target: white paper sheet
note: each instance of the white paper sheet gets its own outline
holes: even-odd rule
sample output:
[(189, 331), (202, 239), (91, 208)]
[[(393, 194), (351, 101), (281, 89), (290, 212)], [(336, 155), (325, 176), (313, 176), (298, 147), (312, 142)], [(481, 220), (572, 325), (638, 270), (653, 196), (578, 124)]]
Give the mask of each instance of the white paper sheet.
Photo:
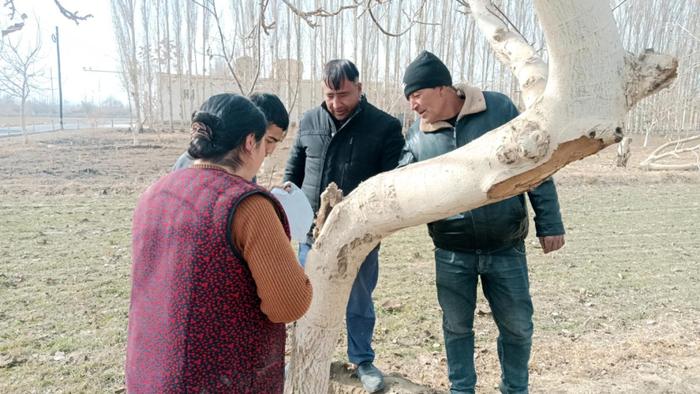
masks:
[(305, 242), (307, 234), (313, 222), (313, 212), (309, 202), (303, 192), (295, 185), (291, 183), (291, 191), (288, 192), (280, 188), (274, 188), (270, 191), (279, 201), (285, 211), (288, 220), (292, 239), (296, 241)]

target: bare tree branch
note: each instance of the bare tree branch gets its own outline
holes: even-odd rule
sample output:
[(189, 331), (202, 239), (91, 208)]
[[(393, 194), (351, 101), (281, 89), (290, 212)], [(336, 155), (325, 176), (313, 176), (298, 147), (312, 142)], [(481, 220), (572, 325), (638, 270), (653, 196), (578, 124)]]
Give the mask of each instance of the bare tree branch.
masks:
[(318, 18), (323, 18), (332, 17), (338, 15), (344, 11), (358, 8), (362, 4), (363, 0), (353, 0), (354, 4), (341, 6), (335, 11), (330, 11), (326, 10), (322, 7), (312, 11), (302, 11), (297, 8), (287, 0), (282, 0), (283, 3), (295, 14), (307, 23), (310, 27), (314, 28), (318, 26), (318, 23), (313, 19)]
[(11, 33), (21, 30), (24, 26), (24, 22), (18, 22), (2, 30), (2, 37), (3, 37)]
[(612, 11), (614, 11), (626, 2), (629, 0), (623, 0), (613, 8)]
[(80, 11), (75, 11), (73, 12), (69, 11), (61, 4), (59, 0), (54, 0), (55, 3), (61, 13), (67, 18), (74, 21), (78, 26), (79, 22), (79, 21), (83, 21), (88, 19), (89, 18), (93, 17), (93, 15), (91, 14), (87, 14), (83, 16), (79, 16), (78, 13)]
[(269, 0), (265, 0), (261, 2), (260, 26), (266, 35), (269, 35), (269, 31), (275, 28), (276, 26), (276, 21), (273, 20), (270, 24), (266, 24), (264, 16), (267, 8), (269, 4)]
[[(528, 45), (533, 45), (525, 37), (520, 31), (517, 27), (507, 16), (497, 5), (492, 2), (492, 6), (496, 9), (507, 22), (521, 37)], [(495, 16), (500, 19), (501, 19), (499, 16), (494, 13), (489, 9), (489, 13), (490, 12)]]
[[(700, 143), (689, 147), (682, 147), (686, 144), (697, 141), (700, 142), (700, 135), (695, 135), (689, 137), (665, 143), (660, 146), (651, 153), (645, 160), (640, 163), (640, 168), (646, 170), (700, 170), (700, 158), (697, 153), (700, 152)], [(673, 158), (682, 160), (680, 155), (684, 153), (692, 153), (695, 157), (695, 162), (671, 163), (659, 163), (662, 159)], [(673, 146), (672, 150), (667, 149)]]
[[(407, 28), (402, 31), (398, 33), (393, 33), (386, 30), (377, 19), (372, 11), (372, 3), (373, 1), (381, 4), (380, 0), (368, 0), (366, 9), (369, 14), (371, 19), (378, 28), (382, 33), (388, 36), (395, 37), (399, 37), (410, 31), (413, 26), (418, 23), (425, 24), (430, 24), (432, 23), (422, 22), (416, 20), (417, 15), (420, 13), (426, 4), (425, 0), (422, 1), (421, 4), (415, 13), (413, 17), (409, 17), (409, 24)], [(403, 14), (409, 16), (404, 11)], [(436, 23), (431, 25), (437, 25)]]
[(462, 10), (458, 10), (458, 12), (465, 14), (463, 15), (468, 15), (471, 13), (471, 9), (469, 3), (465, 0), (457, 0), (458, 6), (461, 6), (465, 8)]
[(14, 4), (14, 0), (5, 0), (4, 5), (4, 7), (9, 9), (9, 17), (10, 19), (14, 19), (16, 12), (16, 8)]
[(27, 142), (27, 137), (25, 123), (25, 112), (26, 102), (31, 92), (39, 87), (35, 84), (36, 77), (40, 74), (34, 71), (39, 60), (39, 55), (41, 47), (41, 42), (38, 34), (35, 44), (23, 48), (20, 41), (14, 43), (8, 39), (0, 48), (0, 91), (19, 100), (20, 104), (20, 121), (25, 143)]
[(249, 95), (253, 92), (258, 79), (260, 75), (262, 59), (261, 58), (261, 31), (265, 31), (267, 35), (267, 31), (265, 21), (265, 11), (270, 0), (262, 0), (260, 4), (260, 12), (258, 22), (257, 24), (256, 41), (257, 62), (256, 73), (252, 82), (248, 90), (247, 95)]
[(680, 28), (697, 41), (700, 41), (700, 38), (699, 38), (689, 31), (688, 29), (681, 25), (677, 22), (674, 24)]
[[(93, 15), (89, 14), (82, 16), (78, 15), (78, 11), (70, 12), (61, 4), (59, 0), (54, 0), (54, 2), (63, 16), (74, 21), (77, 25), (81, 21), (87, 20), (89, 18), (93, 17)], [(11, 33), (21, 30), (25, 25), (24, 21), (28, 16), (23, 12), (20, 16), (21, 20), (1, 30), (3, 37)], [(13, 20), (18, 12), (14, 3), (14, 0), (5, 0), (2, 6), (9, 10), (9, 17), (10, 21)]]
[[(21, 20), (7, 27), (2, 30), (2, 38), (9, 34), (21, 30), (24, 26), (24, 22), (27, 18), (26, 14), (23, 13), (19, 16)], [(6, 0), (3, 5), (5, 7), (9, 9), (9, 19), (10, 21), (14, 19), (17, 13), (16, 8), (14, 4), (14, 0)]]
[(200, 6), (214, 18), (219, 35), (220, 44), (221, 44), (222, 56), (225, 60), (225, 62), (237, 85), (241, 94), (245, 94), (245, 90), (238, 75), (235, 70), (232, 64), (233, 52), (229, 58), (226, 48), (226, 39), (224, 34), (216, 7), (215, 1), (211, 0), (205, 0), (207, 4), (198, 2), (195, 0), (191, 0), (196, 4)]

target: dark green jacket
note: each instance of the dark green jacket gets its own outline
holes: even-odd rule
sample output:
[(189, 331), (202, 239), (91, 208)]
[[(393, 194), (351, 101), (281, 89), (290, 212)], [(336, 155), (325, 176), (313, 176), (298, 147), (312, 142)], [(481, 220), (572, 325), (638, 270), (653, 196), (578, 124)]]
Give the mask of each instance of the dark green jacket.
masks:
[[(462, 252), (479, 252), (488, 253), (514, 246), (525, 238), (528, 232), (528, 219), (524, 193), (502, 201), (478, 208), (441, 220), (428, 224), (429, 233), (436, 247), (448, 250)], [(420, 121), (415, 122), (408, 132), (399, 166), (429, 159), (451, 151), (472, 141), (489, 131), (506, 123), (518, 115), (517, 109), (506, 95), (494, 92), (483, 92), (486, 109), (460, 116), (454, 128), (445, 123), (443, 127), (431, 132), (420, 131)], [(555, 185), (550, 177), (540, 185), (527, 193), (535, 214), (535, 223), (537, 236), (564, 235)]]

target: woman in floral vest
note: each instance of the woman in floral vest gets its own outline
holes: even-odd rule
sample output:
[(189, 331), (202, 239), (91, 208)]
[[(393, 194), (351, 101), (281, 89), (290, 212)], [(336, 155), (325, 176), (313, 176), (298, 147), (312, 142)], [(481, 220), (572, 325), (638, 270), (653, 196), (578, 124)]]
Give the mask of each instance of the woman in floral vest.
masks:
[(191, 141), (188, 151), (196, 160), (191, 168), (170, 173), (148, 188), (141, 197), (134, 212), (132, 235), (133, 281), (129, 314), (126, 367), (126, 384), (129, 392), (144, 393), (226, 392), (231, 393), (279, 393), (283, 392), (284, 366), (285, 324), (294, 321), (305, 313), (311, 302), (312, 288), (290, 245), (286, 216), (276, 199), (262, 188), (251, 182), (265, 157), (265, 116), (247, 98), (233, 94), (221, 94), (210, 97), (193, 116)]

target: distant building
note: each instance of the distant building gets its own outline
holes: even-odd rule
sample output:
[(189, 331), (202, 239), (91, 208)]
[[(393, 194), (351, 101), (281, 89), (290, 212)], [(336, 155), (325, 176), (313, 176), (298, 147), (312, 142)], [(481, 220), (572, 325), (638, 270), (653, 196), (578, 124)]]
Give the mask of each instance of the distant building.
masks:
[[(157, 84), (163, 107), (163, 120), (167, 122), (169, 103), (168, 96), (169, 78), (172, 85), (172, 105), (174, 122), (187, 121), (191, 114), (204, 100), (212, 95), (225, 92), (241, 93), (238, 85), (225, 65), (217, 64), (211, 75), (193, 75), (189, 77), (185, 75), (156, 73)], [(323, 102), (321, 81), (300, 78), (303, 73), (303, 63), (293, 59), (281, 59), (274, 62), (271, 77), (258, 76), (255, 85), (254, 92), (267, 92), (277, 94), (290, 112), (291, 121), (298, 122), (303, 112)], [(399, 81), (389, 83), (369, 81), (361, 76), (363, 90), (373, 104), (398, 117), (403, 123), (405, 114), (409, 114), (410, 110), (403, 95)], [(248, 89), (254, 80), (256, 71), (251, 57), (241, 57), (236, 60), (234, 68), (244, 89)]]

